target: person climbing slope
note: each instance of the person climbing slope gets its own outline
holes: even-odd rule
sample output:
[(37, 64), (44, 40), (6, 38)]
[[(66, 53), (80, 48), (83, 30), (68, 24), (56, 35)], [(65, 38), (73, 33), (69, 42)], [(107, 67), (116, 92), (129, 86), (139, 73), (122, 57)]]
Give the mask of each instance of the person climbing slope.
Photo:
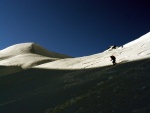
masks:
[(116, 63), (116, 57), (112, 55), (111, 57), (110, 55), (111, 60), (114, 66)]

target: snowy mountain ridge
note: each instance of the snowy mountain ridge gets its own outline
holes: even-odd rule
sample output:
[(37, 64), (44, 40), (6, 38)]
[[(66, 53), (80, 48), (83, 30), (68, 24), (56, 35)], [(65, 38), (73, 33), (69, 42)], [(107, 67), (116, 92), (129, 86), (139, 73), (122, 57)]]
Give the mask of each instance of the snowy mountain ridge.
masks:
[(1, 55), (9, 57), (7, 56), (15, 56), (21, 54), (36, 54), (48, 57), (59, 58), (65, 58), (69, 57), (69, 56), (61, 54), (60, 54), (46, 50), (46, 49), (35, 43), (30, 42), (28, 43), (22, 43), (14, 45), (11, 46), (4, 49), (0, 51)]
[(42, 64), (36, 67), (41, 68), (46, 68), (63, 69), (77, 69), (92, 68), (105, 66), (110, 65), (112, 65), (112, 62), (110, 60), (110, 56), (112, 55), (116, 56), (116, 62), (118, 63), (122, 62), (126, 62), (138, 60), (148, 58), (150, 58), (150, 32), (146, 34), (139, 38), (124, 45), (123, 46), (116, 49), (109, 49), (101, 53), (96, 54), (88, 56), (81, 57), (75, 58), (63, 59), (59, 60), (49, 63)]
[[(150, 93), (150, 79), (149, 75), (150, 71), (150, 33), (147, 34), (135, 40), (115, 49), (110, 48), (101, 53), (96, 54), (92, 55), (75, 58), (65, 58), (60, 54), (56, 54), (52, 52), (47, 51), (33, 43), (24, 43), (11, 46), (1, 51), (0, 52), (0, 101), (0, 113), (54, 113), (58, 112), (65, 113), (110, 113), (149, 113), (150, 109), (150, 101), (149, 97)], [(116, 56), (116, 61), (118, 64), (114, 66), (111, 66), (110, 55)]]
[(34, 43), (23, 43), (19, 44), (13, 45), (4, 49), (0, 51), (0, 65), (3, 66), (19, 66), (24, 69), (44, 63), (49, 62), (60, 59), (65, 58), (69, 58), (69, 56), (49, 51), (45, 49), (39, 45)]
[(141, 59), (150, 58), (150, 32), (146, 34), (137, 39), (126, 44), (121, 47), (114, 49), (109, 49), (101, 53), (96, 54), (88, 56), (79, 57), (75, 58), (72, 58), (66, 55), (60, 54), (53, 52), (51, 52), (45, 49), (39, 45), (34, 43), (23, 43), (14, 45), (6, 48), (0, 51), (0, 65), (3, 66), (20, 66), (20, 67), (25, 69), (28, 68), (37, 68), (56, 69), (79, 69), (92, 68), (105, 66), (110, 65), (112, 65), (112, 62), (110, 60), (110, 56), (112, 55), (116, 56), (116, 61), (117, 63), (137, 60)]

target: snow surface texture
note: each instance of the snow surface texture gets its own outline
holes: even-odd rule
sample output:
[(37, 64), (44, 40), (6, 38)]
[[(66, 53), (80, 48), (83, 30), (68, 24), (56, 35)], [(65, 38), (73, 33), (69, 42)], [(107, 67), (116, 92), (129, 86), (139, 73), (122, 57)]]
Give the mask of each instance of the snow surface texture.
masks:
[(0, 51), (0, 65), (3, 66), (20, 66), (24, 69), (28, 68), (41, 64), (48, 62), (49, 62), (60, 59), (64, 58), (68, 58), (69, 56), (61, 54), (55, 53), (56, 52), (51, 52), (47, 50), (36, 44), (32, 43), (23, 43), (21, 44), (17, 44), (9, 47)]
[(55, 69), (77, 69), (92, 68), (105, 66), (109, 65), (113, 65), (112, 64), (110, 57), (112, 55), (116, 56), (116, 61), (117, 63), (133, 61), (142, 59), (149, 58), (150, 56), (150, 32), (141, 37), (122, 46), (115, 49), (109, 49), (101, 53), (96, 54), (88, 56), (79, 57), (75, 58), (72, 58), (66, 55), (60, 54), (53, 52), (51, 52), (43, 48), (37, 44), (33, 43), (27, 43), (17, 44), (9, 47), (0, 51), (0, 65), (3, 66), (19, 66), (24, 69), (31, 68), (36, 68)]
[(110, 56), (112, 55), (116, 56), (116, 61), (117, 63), (133, 61), (142, 59), (149, 58), (150, 56), (150, 32), (141, 37), (122, 46), (115, 49), (109, 49), (101, 53), (88, 56), (81, 57), (75, 58), (70, 58), (58, 60), (53, 62), (47, 63), (37, 66), (35, 67), (40, 68), (46, 68), (63, 69), (80, 69), (89, 68), (100, 67), (110, 65), (112, 65), (112, 62), (110, 60)]

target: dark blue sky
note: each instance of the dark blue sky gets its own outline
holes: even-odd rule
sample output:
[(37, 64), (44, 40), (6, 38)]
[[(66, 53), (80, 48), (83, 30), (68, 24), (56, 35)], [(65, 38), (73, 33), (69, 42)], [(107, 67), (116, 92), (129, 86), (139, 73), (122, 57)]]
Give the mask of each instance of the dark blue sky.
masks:
[(0, 45), (0, 49), (3, 49), (14, 44), (22, 43), (27, 42), (34, 42), (38, 44), (51, 51), (65, 54), (76, 57), (90, 55), (98, 53), (103, 51), (109, 47), (109, 46), (114, 44), (118, 45), (122, 45), (139, 37), (149, 32), (150, 28), (150, 10), (149, 6), (148, 1), (144, 0), (0, 0)]

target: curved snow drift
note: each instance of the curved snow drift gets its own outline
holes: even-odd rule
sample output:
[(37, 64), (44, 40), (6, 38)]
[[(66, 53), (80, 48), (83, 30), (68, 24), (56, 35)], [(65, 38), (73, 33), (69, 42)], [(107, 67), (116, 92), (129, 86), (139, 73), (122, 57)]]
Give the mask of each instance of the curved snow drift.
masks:
[(70, 58), (69, 56), (52, 52), (49, 51), (34, 43), (24, 43), (11, 46), (5, 49), (0, 51), (0, 65), (7, 66), (20, 66), (23, 68), (38, 68), (57, 69), (77, 69), (92, 68), (105, 66), (110, 65), (112, 65), (112, 62), (110, 60), (110, 56), (112, 55), (116, 56), (116, 63), (127, 62), (141, 59), (150, 58), (150, 32), (141, 37), (124, 45), (121, 47), (114, 49), (109, 49), (101, 53), (96, 54), (88, 56), (74, 58)]
[(9, 57), (18, 55), (23, 54), (36, 54), (48, 57), (57, 58), (64, 58), (71, 57), (63, 54), (61, 54), (49, 51), (37, 44), (33, 43), (22, 43), (20, 44), (13, 45), (9, 47), (7, 47), (7, 48), (0, 51), (0, 57)]
[(63, 69), (80, 69), (89, 68), (100, 67), (110, 65), (112, 65), (112, 62), (110, 60), (110, 56), (112, 55), (116, 56), (116, 61), (117, 63), (126, 62), (137, 60), (141, 59), (150, 58), (150, 32), (137, 39), (124, 45), (123, 46), (116, 49), (109, 49), (101, 53), (88, 56), (76, 58), (71, 58), (58, 60), (50, 63), (47, 63), (37, 66), (37, 68), (46, 68)]
[(69, 58), (69, 56), (62, 54), (60, 54), (53, 52), (47, 50), (37, 44), (33, 43), (20, 43), (22, 44), (18, 44), (8, 47), (7, 48), (0, 51), (0, 65), (5, 66), (19, 66), (25, 69), (28, 68), (41, 64), (48, 62), (50, 62), (56, 60), (65, 58)]

